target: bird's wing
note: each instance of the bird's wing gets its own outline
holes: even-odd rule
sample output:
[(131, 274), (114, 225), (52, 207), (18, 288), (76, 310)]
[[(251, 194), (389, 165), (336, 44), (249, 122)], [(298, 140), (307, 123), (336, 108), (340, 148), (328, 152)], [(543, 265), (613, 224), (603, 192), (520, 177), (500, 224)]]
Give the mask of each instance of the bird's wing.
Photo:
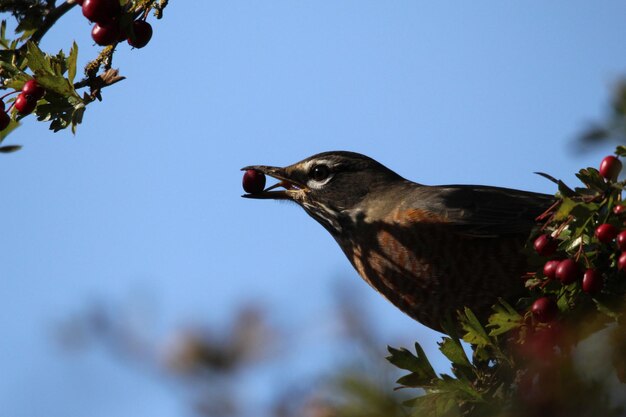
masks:
[(536, 218), (546, 210), (555, 200), (555, 196), (505, 188), (482, 186), (457, 185), (425, 187), (430, 197), (426, 199), (427, 208), (443, 214), (450, 224), (461, 234), (474, 237), (491, 237), (509, 235), (522, 235), (527, 236), (536, 224)]

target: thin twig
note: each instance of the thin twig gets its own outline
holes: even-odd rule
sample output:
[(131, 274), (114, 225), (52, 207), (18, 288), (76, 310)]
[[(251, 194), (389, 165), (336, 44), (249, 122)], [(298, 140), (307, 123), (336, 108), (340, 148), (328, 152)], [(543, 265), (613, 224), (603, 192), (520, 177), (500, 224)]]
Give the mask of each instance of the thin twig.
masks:
[[(74, 2), (67, 1), (62, 4), (52, 9), (46, 16), (40, 28), (38, 28), (28, 40), (38, 44), (39, 42), (51, 27), (55, 24), (57, 20), (70, 10), (70, 9), (77, 4)], [(21, 51), (26, 48), (26, 42), (17, 50)]]

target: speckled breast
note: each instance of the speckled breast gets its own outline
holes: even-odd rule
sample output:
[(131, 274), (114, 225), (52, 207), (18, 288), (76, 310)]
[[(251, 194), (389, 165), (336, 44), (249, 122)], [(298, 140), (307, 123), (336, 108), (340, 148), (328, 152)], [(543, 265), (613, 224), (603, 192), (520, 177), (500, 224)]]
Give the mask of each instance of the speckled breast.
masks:
[(478, 315), (484, 317), (499, 297), (509, 298), (520, 292), (523, 287), (522, 277), (525, 270), (525, 258), (522, 254), (523, 239), (510, 237), (486, 238), (473, 238), (460, 235), (453, 226), (429, 214), (412, 210), (408, 212), (397, 212), (382, 221), (362, 222), (336, 240), (363, 279), (401, 310), (425, 325), (441, 331), (441, 322), (447, 314), (452, 314), (466, 306), (470, 308)]

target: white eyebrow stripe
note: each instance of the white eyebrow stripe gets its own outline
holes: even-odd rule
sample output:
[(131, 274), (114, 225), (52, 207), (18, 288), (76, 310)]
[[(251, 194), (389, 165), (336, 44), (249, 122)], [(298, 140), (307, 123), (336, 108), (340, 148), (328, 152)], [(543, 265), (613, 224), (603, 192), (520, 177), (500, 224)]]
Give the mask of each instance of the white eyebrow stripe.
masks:
[(326, 165), (329, 167), (335, 167), (337, 164), (330, 160), (320, 159), (316, 159), (308, 161), (302, 165), (304, 166), (302, 167), (305, 172), (308, 172), (313, 166), (318, 165)]
[[(332, 169), (337, 166), (337, 163), (330, 160), (324, 159), (315, 159), (306, 162), (303, 166), (303, 170), (308, 173), (312, 167), (319, 165), (325, 165)], [(318, 181), (311, 179), (308, 180), (306, 184), (308, 188), (317, 190), (320, 189), (330, 181), (334, 176), (332, 172), (326, 179), (322, 181)]]

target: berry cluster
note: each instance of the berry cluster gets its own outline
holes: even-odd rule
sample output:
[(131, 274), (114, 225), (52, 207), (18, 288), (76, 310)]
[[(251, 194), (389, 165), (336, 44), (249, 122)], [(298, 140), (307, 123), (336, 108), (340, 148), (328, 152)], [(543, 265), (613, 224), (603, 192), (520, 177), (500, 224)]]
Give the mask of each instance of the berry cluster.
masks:
[[(23, 86), (17, 97), (12, 105), (17, 111), (19, 115), (26, 115), (32, 113), (36, 107), (38, 101), (44, 96), (45, 92), (44, 88), (34, 79), (29, 79)], [(5, 105), (4, 101), (0, 100), (0, 131), (6, 129), (10, 123), (11, 119), (8, 113), (11, 108), (5, 111)], [(18, 91), (14, 91), (8, 94), (13, 94)]]
[[(544, 288), (556, 281), (565, 287), (574, 284), (570, 292), (577, 288), (590, 295), (595, 296), (602, 292), (606, 285), (607, 275), (615, 275), (613, 268), (620, 272), (626, 272), (626, 219), (626, 205), (621, 204), (621, 194), (618, 187), (614, 187), (623, 165), (616, 156), (608, 156), (601, 161), (597, 175), (603, 178), (607, 189), (593, 197), (585, 196), (581, 199), (582, 203), (594, 204), (600, 216), (588, 218), (583, 226), (596, 220), (596, 224), (587, 236), (583, 233), (575, 237), (566, 229), (575, 217), (572, 213), (567, 215), (565, 222), (553, 225), (554, 231), (540, 235), (534, 240), (533, 248), (541, 258), (549, 258), (544, 264), (542, 270), (534, 278), (534, 285)], [(550, 295), (543, 295), (534, 301), (530, 310), (534, 319), (541, 323), (552, 323), (560, 315), (556, 299)], [(556, 295), (563, 295), (564, 291), (557, 290)]]
[[(118, 0), (77, 0), (77, 2), (82, 8), (82, 12), (85, 17), (94, 23), (91, 34), (94, 41), (101, 46), (105, 46), (112, 45), (125, 40), (133, 47), (137, 48), (141, 48), (147, 45), (153, 35), (152, 26), (143, 19), (133, 20), (124, 19), (124, 11)], [(132, 22), (127, 24), (124, 22)]]

